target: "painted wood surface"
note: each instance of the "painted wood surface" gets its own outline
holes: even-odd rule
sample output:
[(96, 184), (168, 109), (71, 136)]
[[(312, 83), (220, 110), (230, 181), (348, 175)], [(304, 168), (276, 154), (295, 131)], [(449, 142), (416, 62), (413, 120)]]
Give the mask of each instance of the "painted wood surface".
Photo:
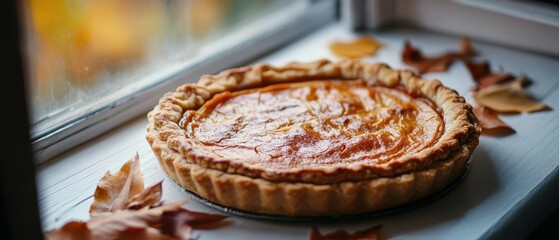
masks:
[[(364, 220), (322, 223), (302, 223), (266, 221), (235, 217), (231, 218), (232, 224), (224, 228), (210, 231), (195, 231), (199, 239), (308, 239), (311, 226), (316, 225), (324, 232), (342, 228), (352, 231), (383, 223), (382, 239), (492, 239), (504, 237), (511, 239), (523, 239), (559, 205), (559, 109), (559, 59), (474, 41), (474, 45), (480, 52), (479, 58), (489, 60), (495, 69), (503, 69), (518, 75), (527, 74), (535, 83), (527, 89), (535, 98), (550, 106), (554, 110), (535, 113), (506, 116), (501, 118), (517, 130), (515, 134), (503, 137), (482, 136), (479, 145), (474, 154), (471, 169), (465, 180), (451, 192), (429, 204), (401, 213)], [(68, 220), (84, 220), (88, 218), (88, 211), (96, 184), (106, 171), (116, 172), (120, 166), (137, 152), (141, 160), (141, 169), (149, 186), (163, 179), (163, 200), (174, 201), (190, 197), (168, 178), (160, 168), (144, 137), (147, 120), (145, 116), (139, 116), (135, 120), (54, 159), (40, 168), (37, 173), (42, 224), (45, 230), (60, 226)], [(422, 49), (425, 54), (436, 54), (446, 50), (458, 49), (460, 37), (409, 29), (397, 29), (388, 31), (363, 33), (378, 38), (384, 45), (377, 55), (367, 60), (385, 62), (394, 68), (406, 68), (399, 57), (405, 40)], [(328, 49), (328, 44), (334, 40), (350, 39), (356, 36), (339, 25), (331, 25), (256, 61), (280, 65), (292, 61), (311, 61), (321, 58), (335, 59)], [(445, 85), (455, 89), (472, 102), (470, 90), (474, 83), (463, 63), (455, 62), (447, 72), (425, 74), (426, 78), (440, 79)], [(190, 200), (184, 207), (194, 210), (212, 212), (217, 211)]]

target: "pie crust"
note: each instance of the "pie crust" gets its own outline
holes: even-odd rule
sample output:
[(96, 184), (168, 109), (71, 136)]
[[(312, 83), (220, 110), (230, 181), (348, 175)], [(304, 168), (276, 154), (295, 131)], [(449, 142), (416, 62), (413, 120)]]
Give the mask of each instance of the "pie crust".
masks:
[[(471, 107), (457, 92), (444, 86), (437, 80), (426, 80), (408, 70), (394, 70), (385, 64), (346, 59), (334, 62), (323, 60), (306, 63), (292, 63), (279, 67), (262, 64), (226, 70), (216, 75), (205, 75), (196, 83), (185, 84), (163, 96), (153, 110), (149, 112), (146, 138), (165, 173), (185, 189), (211, 202), (227, 207), (248, 212), (286, 216), (335, 216), (373, 212), (408, 203), (424, 198), (441, 190), (464, 172), (471, 156), (479, 141), (480, 129)], [(313, 90), (320, 91), (322, 106), (336, 109), (338, 98), (343, 110), (347, 110), (345, 93), (339, 93), (343, 87), (362, 101), (371, 101), (374, 93), (378, 95), (375, 101), (383, 102), (383, 97), (405, 99), (398, 105), (388, 98), (386, 108), (360, 105), (359, 114), (336, 113), (336, 119), (354, 117), (346, 127), (322, 128), (325, 118), (304, 112), (281, 112), (288, 108), (299, 109), (297, 104), (285, 105), (290, 101), (308, 103), (294, 92)], [(313, 122), (312, 129), (321, 129), (311, 143), (302, 126)], [(278, 132), (276, 123), (285, 116), (289, 123), (286, 132)], [(356, 126), (349, 135), (331, 134), (335, 129), (347, 131), (352, 126)], [(351, 142), (367, 141), (366, 147), (348, 148)], [(372, 127), (364, 120), (384, 121), (380, 128)], [(332, 115), (336, 110), (323, 110), (318, 113)], [(269, 105), (260, 102), (262, 98), (270, 98)], [(255, 141), (263, 148), (256, 154)], [(271, 116), (265, 107), (275, 107)], [(257, 122), (266, 116), (266, 123)], [(413, 114), (408, 117), (406, 108)], [(244, 121), (237, 125), (233, 120)]]

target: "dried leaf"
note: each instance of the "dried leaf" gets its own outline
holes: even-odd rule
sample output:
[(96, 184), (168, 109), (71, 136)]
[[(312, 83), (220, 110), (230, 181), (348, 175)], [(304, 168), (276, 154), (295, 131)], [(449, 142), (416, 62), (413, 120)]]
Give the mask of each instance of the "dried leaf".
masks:
[(144, 207), (153, 205), (161, 201), (162, 191), (162, 181), (160, 181), (160, 182), (154, 185), (135, 195), (128, 200), (126, 209), (139, 209), (144, 208)]
[(510, 73), (506, 72), (500, 72), (496, 73), (492, 73), (482, 77), (477, 81), (476, 90), (487, 87), (492, 85), (497, 84), (508, 82), (513, 80), (517, 80), (521, 82), (522, 87), (524, 87), (530, 84), (531, 84), (531, 80), (530, 80), (525, 76), (516, 77)]
[(465, 63), (474, 80), (476, 83), (474, 90), (478, 90), (485, 87), (518, 79), (522, 80), (523, 86), (526, 86), (532, 82), (525, 76), (516, 77), (512, 74), (508, 72), (502, 71), (495, 73), (491, 72), (490, 64), (488, 62), (484, 62), (476, 63), (472, 61), (466, 61)]
[[(60, 229), (52, 230), (44, 234), (45, 240), (107, 240), (103, 237), (91, 237), (92, 232), (88, 229), (86, 224), (84, 222), (79, 226), (75, 224), (79, 222), (69, 222)], [(130, 227), (120, 232), (116, 233), (117, 236), (110, 239), (119, 240), (128, 240), (132, 239), (137, 240), (178, 240), (175, 237), (163, 234), (159, 232), (159, 230), (150, 227), (146, 228), (136, 228)], [(78, 229), (74, 227), (79, 227)]]
[(127, 161), (115, 175), (108, 172), (102, 177), (98, 184), (94, 194), (94, 200), (89, 211), (91, 216), (101, 213), (125, 209), (131, 197), (143, 191), (144, 189), (143, 175), (140, 171), (140, 163), (138, 153), (134, 157)]
[(465, 64), (471, 74), (473, 79), (477, 82), (482, 78), (486, 76), (491, 74), (491, 68), (489, 62), (484, 61), (479, 63), (478, 63), (471, 61), (465, 61)]
[(96, 189), (93, 203), (90, 208), (90, 219), (86, 222), (69, 222), (59, 228), (45, 232), (44, 236), (48, 239), (65, 239), (69, 240), (80, 239), (90, 240), (121, 239), (156, 239), (161, 240), (184, 239), (191, 239), (192, 229), (208, 229), (218, 227), (220, 222), (228, 216), (190, 211), (180, 207), (188, 201), (165, 204), (161, 203), (162, 189), (162, 181), (146, 189), (143, 189), (143, 176), (139, 169), (139, 156), (137, 155), (124, 164), (117, 174), (106, 173), (100, 181)]
[(162, 219), (163, 212), (168, 211), (176, 211), (187, 201), (183, 201), (175, 203), (167, 204), (152, 208), (147, 207), (137, 210), (118, 210), (114, 212), (110, 212), (100, 213), (88, 221), (87, 225), (91, 232), (94, 239), (113, 239), (118, 237), (122, 233), (132, 228), (139, 229), (146, 229), (152, 225), (160, 223)]
[(161, 229), (161, 232), (170, 236), (175, 236), (179, 239), (183, 240), (187, 240), (191, 239), (192, 233), (192, 227), (186, 224), (179, 224), (174, 222), (172, 223), (167, 223), (169, 222), (165, 223)]
[(422, 52), (418, 49), (413, 47), (409, 41), (406, 41), (404, 47), (402, 54), (402, 58), (405, 63), (416, 68), (420, 74), (431, 72), (441, 72), (446, 71), (451, 64), (457, 59), (462, 60), (468, 60), (477, 54), (471, 43), (469, 38), (464, 37), (461, 43), (461, 48), (459, 52), (449, 52), (438, 56), (432, 57), (428, 57), (424, 56)]
[(71, 221), (59, 228), (51, 230), (44, 233), (45, 240), (71, 240), (78, 239), (87, 240), (91, 239), (91, 233), (88, 228), (86, 222), (75, 221)]
[(330, 49), (335, 55), (339, 57), (358, 58), (375, 55), (377, 51), (382, 45), (376, 39), (369, 37), (361, 37), (351, 41), (347, 42), (337, 41), (330, 43)]
[(515, 80), (515, 77), (511, 74), (507, 72), (500, 72), (496, 73), (492, 73), (484, 76), (477, 80), (477, 88), (479, 89), (487, 87), (496, 84), (504, 83), (510, 81)]
[(163, 212), (170, 211), (177, 211), (186, 201), (163, 205), (153, 208), (147, 207), (137, 210), (119, 210), (112, 212), (104, 212), (98, 214), (87, 222), (81, 222), (71, 221), (59, 228), (48, 231), (44, 235), (46, 239), (68, 240), (89, 239), (93, 240), (118, 239), (177, 239), (173, 236), (164, 234), (157, 229), (151, 227), (151, 225), (161, 222)]
[(134, 228), (130, 227), (125, 230), (124, 231), (119, 233), (117, 240), (172, 240), (177, 240), (182, 238), (177, 238), (173, 236), (167, 235), (162, 233), (157, 229), (151, 227), (145, 228)]
[(511, 112), (514, 113), (525, 113), (538, 111), (550, 108), (549, 107), (534, 100), (529, 94), (524, 91), (522, 86), (525, 82), (521, 79), (515, 80), (500, 84), (495, 84), (481, 89), (473, 93), (473, 98), (479, 105), (487, 107), (498, 112), (505, 113)]
[(463, 37), (461, 40), (460, 50), (456, 57), (463, 59), (461, 60), (466, 60), (471, 58), (477, 55), (478, 54), (474, 47), (473, 46), (469, 37)]
[(176, 211), (172, 211), (164, 212), (162, 218), (161, 232), (169, 235), (182, 237), (184, 239), (188, 239), (193, 229), (211, 229), (219, 227), (225, 222), (221, 221), (228, 217), (227, 216), (218, 214), (211, 214), (199, 212), (192, 211), (184, 209), (179, 209)]
[(320, 232), (317, 228), (313, 226), (310, 236), (309, 240), (378, 240), (383, 225), (382, 224), (366, 229), (357, 231), (351, 234), (344, 230), (337, 230), (333, 232), (323, 235)]
[(482, 129), (482, 133), (492, 135), (505, 135), (510, 134), (516, 132), (513, 128), (504, 122), (500, 119), (498, 113), (488, 108), (476, 106), (472, 109), (475, 115), (479, 121), (479, 125)]
[(422, 52), (415, 48), (410, 43), (406, 41), (402, 54), (402, 58), (405, 63), (416, 68), (420, 74), (431, 72), (439, 72), (446, 71), (450, 65), (455, 59), (446, 55), (440, 55), (442, 56), (428, 58), (423, 56)]
[(447, 70), (450, 65), (455, 59), (446, 55), (441, 56), (428, 58), (423, 56), (422, 52), (412, 46), (409, 42), (406, 42), (404, 46), (404, 50), (402, 54), (402, 58), (405, 63), (416, 68), (421, 74), (431, 72), (442, 72)]

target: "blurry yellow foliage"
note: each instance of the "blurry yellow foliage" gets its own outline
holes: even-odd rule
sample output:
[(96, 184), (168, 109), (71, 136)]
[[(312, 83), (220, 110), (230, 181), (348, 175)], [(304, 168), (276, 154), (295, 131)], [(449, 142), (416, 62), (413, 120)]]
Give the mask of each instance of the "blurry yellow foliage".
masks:
[(63, 78), (79, 84), (87, 84), (94, 80), (94, 76), (104, 69), (108, 70), (118, 68), (122, 65), (129, 65), (142, 59), (149, 50), (151, 42), (159, 36), (161, 32), (164, 18), (164, 1), (132, 0), (93, 0), (89, 1), (69, 0), (30, 0), (29, 5), (32, 29), (36, 42), (32, 49), (35, 56), (35, 80), (41, 82)]

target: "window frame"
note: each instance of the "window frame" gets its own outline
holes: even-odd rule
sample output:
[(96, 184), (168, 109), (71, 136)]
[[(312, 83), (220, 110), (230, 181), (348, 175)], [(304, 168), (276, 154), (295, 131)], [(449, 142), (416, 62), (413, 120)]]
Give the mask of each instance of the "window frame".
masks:
[[(535, 1), (527, 0), (450, 0), (446, 1), (436, 0), (424, 0), (420, 1), (410, 0), (357, 0), (353, 1), (342, 1), (341, 18), (343, 22), (348, 28), (358, 31), (376, 31), (396, 25), (405, 26), (459, 36), (467, 35), (476, 39), (494, 43), (504, 46), (556, 57), (559, 53), (555, 39), (559, 39), (559, 21), (559, 8)], [(442, 12), (452, 12), (452, 14), (439, 14)], [(542, 33), (546, 33), (546, 37), (539, 37)]]
[(31, 143), (34, 152), (36, 164), (41, 164), (69, 150), (135, 118), (145, 114), (155, 106), (159, 98), (165, 93), (173, 90), (180, 85), (197, 79), (202, 75), (208, 73), (216, 73), (224, 69), (241, 66), (292, 41), (334, 21), (337, 19), (337, 1), (323, 0), (312, 0), (312, 5), (295, 18), (287, 19), (279, 28), (269, 29), (249, 41), (244, 42), (224, 52), (216, 53), (201, 61), (195, 62), (165, 77), (160, 81), (151, 86), (140, 89), (124, 97), (115, 100), (98, 109), (42, 133), (36, 136), (32, 136)]

